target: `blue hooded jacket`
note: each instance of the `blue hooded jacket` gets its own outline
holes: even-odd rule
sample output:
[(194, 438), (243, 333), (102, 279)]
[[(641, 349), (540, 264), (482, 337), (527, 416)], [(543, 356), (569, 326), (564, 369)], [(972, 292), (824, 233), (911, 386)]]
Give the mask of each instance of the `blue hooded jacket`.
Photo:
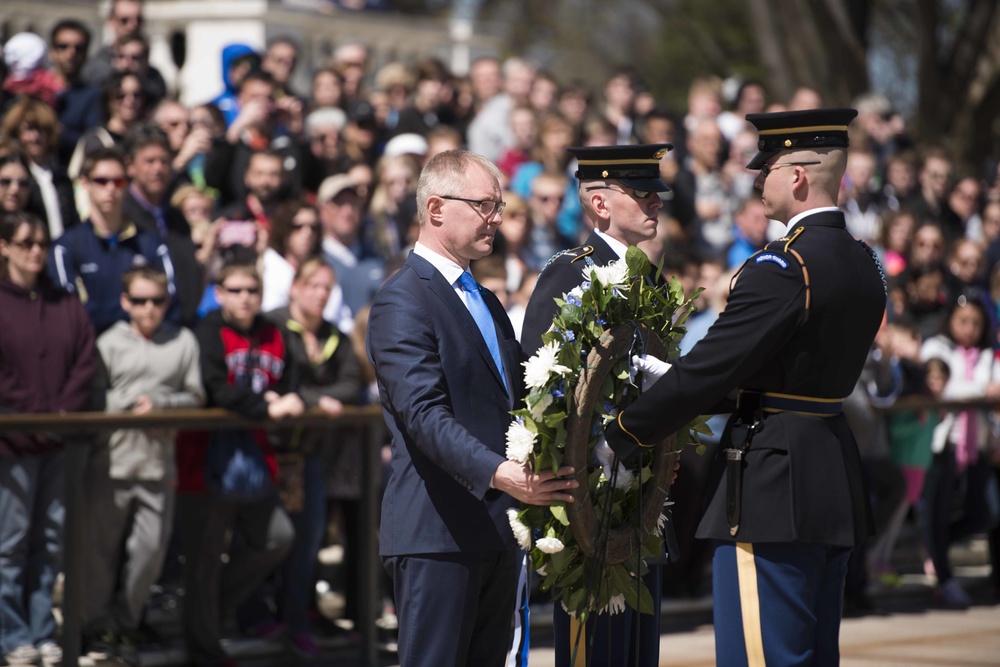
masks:
[(227, 128), (239, 113), (238, 90), (230, 78), (230, 69), (233, 62), (238, 59), (250, 55), (257, 55), (256, 50), (245, 44), (232, 44), (225, 47), (222, 52), (222, 77), (226, 90), (211, 102), (223, 112)]

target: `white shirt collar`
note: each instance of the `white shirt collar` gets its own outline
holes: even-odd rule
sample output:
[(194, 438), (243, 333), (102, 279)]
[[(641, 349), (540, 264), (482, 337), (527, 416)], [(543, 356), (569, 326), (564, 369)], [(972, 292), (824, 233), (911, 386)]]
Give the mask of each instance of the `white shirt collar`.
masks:
[(467, 272), (463, 268), (453, 261), (428, 248), (428, 247), (417, 241), (413, 249), (414, 254), (418, 255), (429, 262), (446, 280), (450, 285), (454, 286), (463, 272)]
[(788, 221), (787, 230), (789, 233), (801, 219), (809, 215), (822, 212), (838, 212), (841, 210), (835, 206), (833, 207), (823, 207), (806, 210), (798, 214)]
[(620, 259), (624, 259), (627, 252), (627, 246), (618, 240), (595, 228), (595, 232), (601, 239), (605, 241), (612, 250), (617, 254)]

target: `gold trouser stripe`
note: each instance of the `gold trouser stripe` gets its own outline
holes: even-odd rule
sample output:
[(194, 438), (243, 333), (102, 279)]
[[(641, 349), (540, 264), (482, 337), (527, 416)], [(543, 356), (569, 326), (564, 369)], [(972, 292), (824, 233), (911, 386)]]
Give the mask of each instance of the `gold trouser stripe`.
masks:
[(752, 543), (736, 542), (735, 547), (741, 611), (745, 645), (749, 667), (766, 667), (763, 645), (761, 625), (760, 605), (757, 581), (757, 576)]
[(795, 134), (815, 132), (826, 131), (842, 131), (846, 132), (848, 129), (847, 125), (819, 125), (815, 126), (799, 127), (785, 128), (781, 128), (766, 130), (758, 130), (758, 134), (764, 136), (778, 134)]
[(570, 655), (573, 662), (572, 667), (587, 667), (586, 645), (587, 645), (585, 624), (583, 626), (575, 615), (569, 614), (570, 626), (569, 640), (570, 642)]

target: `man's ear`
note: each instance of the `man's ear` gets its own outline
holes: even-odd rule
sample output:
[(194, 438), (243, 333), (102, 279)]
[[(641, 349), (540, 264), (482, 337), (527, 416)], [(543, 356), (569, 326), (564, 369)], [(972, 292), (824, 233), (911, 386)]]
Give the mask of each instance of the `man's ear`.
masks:
[(606, 195), (601, 191), (597, 190), (590, 193), (589, 198), (590, 205), (596, 216), (603, 220), (610, 220), (610, 211), (607, 202)]
[(444, 200), (437, 196), (430, 196), (427, 201), (426, 207), (427, 215), (427, 220), (435, 224), (441, 224), (441, 220), (443, 216), (443, 208)]

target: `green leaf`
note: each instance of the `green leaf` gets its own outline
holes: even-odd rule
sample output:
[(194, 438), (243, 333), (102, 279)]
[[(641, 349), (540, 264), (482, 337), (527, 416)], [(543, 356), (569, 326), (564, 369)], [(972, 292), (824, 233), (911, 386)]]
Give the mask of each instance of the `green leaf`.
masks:
[(649, 273), (651, 265), (645, 253), (636, 246), (631, 246), (627, 249), (625, 259), (629, 274), (636, 277), (643, 278)]
[(582, 319), (584, 315), (584, 311), (582, 307), (574, 304), (566, 303), (560, 310), (560, 315), (567, 324), (572, 324), (579, 323)]
[(569, 520), (565, 506), (561, 503), (549, 506), (549, 510), (554, 517), (564, 526), (569, 526)]
[(681, 282), (674, 276), (672, 276), (668, 284), (670, 298), (676, 303), (682, 303), (684, 300), (684, 291)]

